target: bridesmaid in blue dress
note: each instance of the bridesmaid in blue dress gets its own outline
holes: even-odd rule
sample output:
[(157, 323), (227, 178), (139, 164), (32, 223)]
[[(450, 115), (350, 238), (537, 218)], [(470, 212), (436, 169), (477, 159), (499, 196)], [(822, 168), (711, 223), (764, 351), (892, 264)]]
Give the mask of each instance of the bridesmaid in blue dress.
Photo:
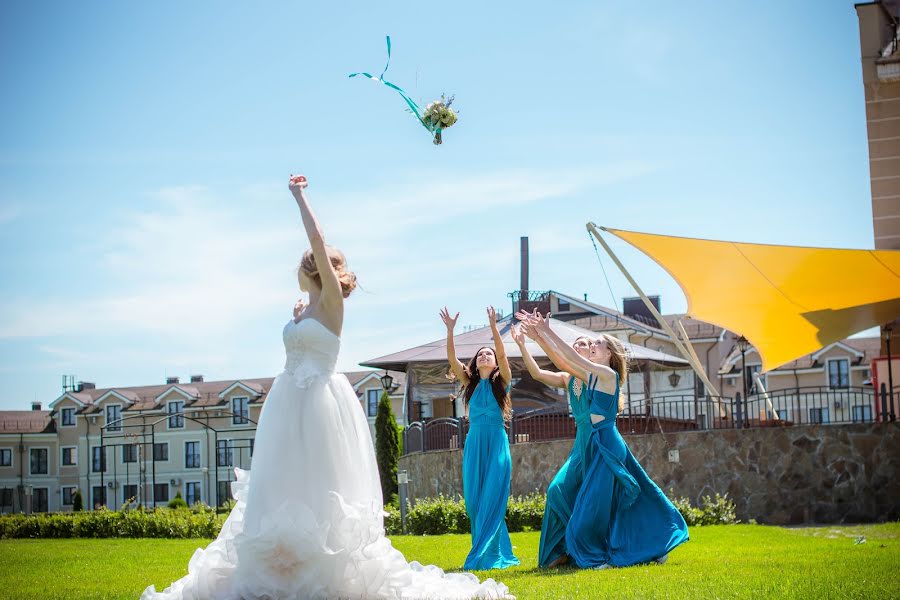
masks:
[[(537, 336), (531, 338), (539, 344), (549, 358), (564, 370), (557, 372), (541, 369), (526, 347), (522, 327), (515, 327), (511, 333), (519, 348), (525, 365), (532, 378), (548, 386), (566, 389), (572, 415), (576, 425), (576, 437), (570, 454), (548, 486), (545, 509), (542, 522), (538, 561), (538, 567), (554, 567), (569, 561), (565, 543), (565, 533), (584, 475), (584, 458), (591, 432), (589, 404), (585, 394), (586, 388), (585, 383), (569, 374), (569, 363), (549, 344)], [(571, 346), (581, 356), (591, 360), (591, 349), (597, 347), (588, 336), (579, 336)]]
[(452, 332), (459, 314), (451, 318), (446, 308), (442, 309), (441, 316), (447, 328), (447, 352), (451, 370), (464, 387), (464, 399), (468, 409), (470, 426), (465, 439), (463, 457), (463, 490), (467, 513), (471, 524), (472, 547), (463, 566), (467, 570), (501, 569), (520, 564), (514, 555), (505, 519), (511, 483), (511, 460), (508, 437), (503, 422), (511, 416), (511, 402), (509, 396), (511, 373), (504, 346), (496, 322), (496, 314), (493, 307), (488, 307), (488, 316), (496, 348), (481, 347), (465, 367), (456, 357)]
[(598, 568), (628, 566), (652, 561), (665, 562), (669, 552), (689, 538), (686, 524), (680, 513), (645, 472), (630, 451), (616, 428), (616, 418), (620, 408), (620, 383), (627, 375), (627, 359), (624, 347), (617, 338), (601, 333), (602, 343), (598, 351), (598, 365), (586, 360), (565, 344), (549, 327), (549, 320), (536, 313), (527, 322), (527, 326), (554, 345), (569, 362), (574, 376), (587, 379), (592, 429), (586, 454), (584, 479), (566, 530), (566, 548), (574, 563), (580, 568)]

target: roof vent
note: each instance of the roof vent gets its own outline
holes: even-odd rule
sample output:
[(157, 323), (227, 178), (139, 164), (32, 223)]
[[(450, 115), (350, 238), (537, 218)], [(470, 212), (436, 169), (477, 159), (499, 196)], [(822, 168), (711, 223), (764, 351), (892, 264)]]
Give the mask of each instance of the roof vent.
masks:
[(179, 381), (179, 377), (175, 376), (176, 377), (167, 377), (166, 380), (166, 384), (168, 385), (172, 385), (179, 384), (180, 380)]
[(32, 411), (41, 411), (42, 409), (42, 403), (37, 401), (33, 402), (32, 403)]
[(200, 383), (204, 382), (204, 376), (201, 374), (195, 374), (190, 376), (190, 382), (193, 383)]

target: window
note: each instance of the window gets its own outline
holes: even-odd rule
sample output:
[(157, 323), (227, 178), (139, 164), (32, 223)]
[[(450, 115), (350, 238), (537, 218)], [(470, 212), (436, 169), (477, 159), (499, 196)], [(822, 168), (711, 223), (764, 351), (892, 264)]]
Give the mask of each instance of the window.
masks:
[(377, 413), (377, 406), (380, 398), (380, 394), (379, 390), (375, 389), (368, 389), (367, 392), (367, 415), (370, 417), (375, 417)]
[(858, 405), (852, 407), (852, 422), (872, 422), (872, 410), (871, 406), (867, 405)]
[(7, 467), (12, 466), (12, 448), (0, 448), (0, 467)]
[(161, 461), (169, 461), (168, 442), (162, 442), (160, 443), (155, 443), (153, 447), (153, 460), (158, 462)]
[(48, 449), (44, 448), (32, 448), (30, 451), (30, 474), (35, 475), (48, 474)]
[(217, 500), (219, 507), (227, 501), (232, 499), (230, 481), (217, 481)]
[(104, 447), (96, 446), (92, 448), (92, 471), (96, 473), (102, 472), (106, 472), (106, 448)]
[(185, 444), (185, 468), (200, 468), (200, 443), (197, 441), (187, 441)]
[(184, 428), (184, 418), (183, 414), (184, 406), (184, 401), (173, 401), (168, 403), (168, 425), (169, 429)]
[(809, 408), (809, 419), (810, 423), (816, 424), (827, 423), (830, 421), (829, 416), (829, 408)]
[(62, 447), (62, 466), (77, 466), (77, 447)]
[(42, 488), (34, 487), (32, 494), (32, 512), (42, 512), (44, 513), (49, 512), (49, 489), (45, 487), (40, 487)]
[(698, 398), (704, 398), (706, 395), (706, 390), (705, 386), (703, 382), (699, 377), (694, 377), (695, 383), (696, 394)]
[(218, 440), (217, 445), (217, 466), (233, 466), (233, 444), (231, 440)]
[(0, 511), (8, 508), (11, 510), (13, 507), (13, 488), (2, 488), (0, 491)]
[(845, 389), (850, 387), (849, 376), (849, 359), (832, 359), (827, 361), (828, 379), (828, 384), (831, 389)]
[(92, 489), (92, 507), (95, 509), (99, 507), (106, 506), (106, 489), (102, 486), (94, 486)]
[(61, 422), (62, 426), (75, 426), (75, 408), (63, 408), (61, 411)]
[(154, 485), (154, 503), (166, 503), (170, 501), (169, 494), (169, 483), (158, 483)]
[(570, 310), (570, 303), (568, 302), (559, 301), (558, 306), (558, 311), (561, 312), (566, 312)]
[(123, 504), (127, 503), (130, 501), (137, 502), (138, 490), (137, 485), (133, 484), (125, 484), (123, 487)]
[(122, 446), (122, 463), (137, 463), (138, 448), (137, 444), (128, 444)]
[(121, 405), (108, 405), (106, 408), (106, 431), (121, 431)]
[(62, 494), (62, 505), (67, 506), (72, 506), (74, 503), (74, 495), (77, 488), (74, 486), (65, 486), (61, 488)]
[(248, 398), (244, 397), (234, 397), (232, 401), (233, 424), (246, 424), (249, 422), (248, 417)]
[(201, 501), (201, 495), (200, 482), (186, 482), (185, 487), (185, 501), (189, 506)]

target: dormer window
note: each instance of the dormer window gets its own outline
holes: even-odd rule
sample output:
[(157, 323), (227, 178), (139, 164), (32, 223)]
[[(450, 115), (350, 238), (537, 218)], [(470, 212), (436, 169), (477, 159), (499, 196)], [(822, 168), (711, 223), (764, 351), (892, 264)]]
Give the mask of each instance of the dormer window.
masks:
[(829, 359), (827, 362), (828, 384), (830, 389), (846, 389), (850, 387), (850, 379), (849, 374), (850, 370), (849, 359)]
[(106, 426), (107, 431), (121, 431), (121, 405), (108, 405), (106, 408)]
[(75, 408), (62, 408), (61, 411), (61, 426), (75, 426)]
[(167, 404), (168, 420), (168, 427), (171, 429), (184, 428), (184, 418), (183, 413), (184, 405), (184, 401), (172, 401)]

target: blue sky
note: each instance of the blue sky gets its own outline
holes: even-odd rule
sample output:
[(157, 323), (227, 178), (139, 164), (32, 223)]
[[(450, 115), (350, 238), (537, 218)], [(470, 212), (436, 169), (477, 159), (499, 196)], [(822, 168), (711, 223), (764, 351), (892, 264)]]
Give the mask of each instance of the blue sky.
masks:
[[(204, 374), (209, 379), (273, 376), (282, 368), (281, 330), (299, 294), (293, 271), (306, 244), (295, 204), (285, 186), (289, 172), (304, 172), (328, 240), (344, 250), (363, 287), (348, 303), (340, 368), (443, 336), (437, 310), (445, 304), (462, 312), (461, 324), (482, 325), (488, 303), (509, 311), (508, 292), (518, 287), (519, 236), (531, 236), (531, 289), (554, 289), (613, 305), (584, 225), (587, 221), (627, 229), (754, 242), (865, 248), (873, 243), (857, 16), (849, 0), (770, 2), (454, 3), (430, 15), (426, 5), (355, 3), (318, 7), (287, 3), (219, 3), (5, 2), (0, 5), (0, 344), (0, 367), (5, 385), (0, 409), (26, 408), (31, 400), (53, 401), (65, 372), (103, 387), (162, 383), (166, 375)], [(455, 93), (460, 119), (436, 148), (394, 92), (347, 73), (384, 67), (386, 34), (393, 36), (393, 60), (387, 77), (422, 102)], [(684, 311), (686, 301), (673, 281), (643, 255), (611, 240), (647, 292), (661, 294), (664, 312)], [(634, 293), (606, 260), (617, 302)]]

